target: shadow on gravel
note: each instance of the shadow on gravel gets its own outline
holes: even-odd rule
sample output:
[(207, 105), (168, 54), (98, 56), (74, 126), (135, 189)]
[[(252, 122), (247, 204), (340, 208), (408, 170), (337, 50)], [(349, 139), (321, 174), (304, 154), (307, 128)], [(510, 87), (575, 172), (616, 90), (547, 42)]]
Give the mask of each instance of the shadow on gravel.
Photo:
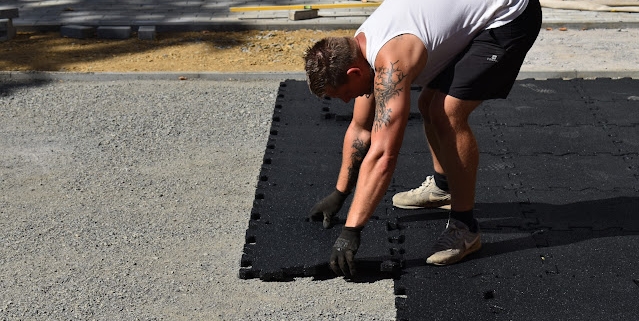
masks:
[(12, 95), (12, 93), (23, 88), (40, 87), (52, 82), (51, 80), (18, 80), (4, 79), (0, 78), (0, 97), (6, 97)]

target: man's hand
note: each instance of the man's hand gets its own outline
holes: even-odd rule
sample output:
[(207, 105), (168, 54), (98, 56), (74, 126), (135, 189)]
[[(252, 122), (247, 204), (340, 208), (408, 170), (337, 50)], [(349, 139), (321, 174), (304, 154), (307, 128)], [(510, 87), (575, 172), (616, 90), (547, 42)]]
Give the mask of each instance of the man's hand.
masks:
[(333, 246), (330, 261), (330, 268), (338, 275), (343, 275), (347, 278), (352, 278), (356, 273), (356, 268), (354, 258), (358, 250), (360, 243), (360, 235), (363, 227), (344, 227), (340, 235), (337, 239)]
[(310, 215), (311, 220), (316, 221), (323, 220), (323, 227), (327, 229), (333, 225), (333, 218), (341, 208), (349, 194), (343, 193), (336, 189), (335, 191), (317, 203), (315, 205), (311, 210)]

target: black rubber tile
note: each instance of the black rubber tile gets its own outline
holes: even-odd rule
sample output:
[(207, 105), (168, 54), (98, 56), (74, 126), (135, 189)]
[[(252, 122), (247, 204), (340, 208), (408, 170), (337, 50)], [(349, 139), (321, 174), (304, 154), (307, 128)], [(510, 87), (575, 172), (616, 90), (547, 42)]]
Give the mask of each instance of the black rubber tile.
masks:
[(461, 263), (445, 267), (426, 266), (415, 263), (407, 265), (395, 286), (397, 296), (398, 320), (423, 320), (424, 318), (438, 320), (526, 320), (530, 319), (549, 320), (600, 320), (623, 319), (636, 314), (639, 310), (633, 303), (639, 298), (637, 280), (639, 273), (635, 267), (639, 254), (634, 250), (639, 234), (619, 231), (592, 231), (587, 229), (566, 231), (543, 231), (529, 232), (503, 228), (498, 231), (485, 231), (483, 235), (483, 248)]
[(590, 102), (584, 100), (579, 88), (580, 81), (546, 80), (548, 81), (525, 80), (516, 83), (508, 99), (493, 100), (484, 102), (478, 110), (483, 112), (492, 124), (506, 126), (536, 125), (543, 126), (555, 125), (568, 126), (591, 125), (598, 123)]
[[(413, 258), (412, 262), (422, 262), (421, 265), (414, 263), (403, 270), (401, 277), (395, 284), (395, 291), (397, 295), (398, 320), (423, 320), (425, 315), (428, 319), (439, 320), (492, 320), (498, 314), (506, 313), (514, 297), (506, 292), (517, 288), (529, 297), (520, 298), (522, 304), (531, 297), (545, 294), (546, 287), (520, 288), (521, 281), (529, 278), (536, 281), (537, 276), (544, 275), (544, 267), (532, 233), (509, 228), (500, 228), (496, 230), (484, 231), (482, 249), (461, 262), (447, 267), (425, 266), (422, 261), (431, 253), (426, 250), (419, 260)], [(503, 303), (498, 300), (503, 294), (507, 300)], [(407, 236), (406, 243), (410, 242)]]
[(635, 315), (639, 315), (639, 308), (635, 305), (627, 303), (639, 299), (637, 279), (639, 274), (635, 264), (639, 259), (639, 254), (635, 249), (635, 245), (639, 238), (639, 232), (626, 232), (616, 229), (611, 229), (600, 231), (590, 231), (586, 229), (575, 229), (568, 231), (547, 231), (548, 247), (542, 249), (544, 262), (548, 269), (557, 279), (558, 289), (568, 291), (554, 297), (561, 299), (570, 298), (574, 303), (584, 308), (582, 316), (589, 319), (586, 313), (590, 314), (598, 320), (611, 319), (622, 319)]
[[(258, 278), (271, 281), (285, 281), (298, 276), (333, 277), (327, 266), (331, 247), (341, 230), (352, 196), (345, 204), (334, 227), (327, 230), (322, 228), (322, 223), (308, 220), (311, 206), (333, 191), (341, 160), (342, 139), (349, 122), (329, 113), (343, 114), (353, 109), (341, 101), (311, 98), (304, 82), (288, 81), (281, 84), (274, 112), (273, 121), (261, 171), (246, 238), (240, 273), (240, 278)], [(377, 277), (390, 277), (381, 271), (383, 263), (389, 259), (390, 245), (387, 234), (387, 209), (380, 205), (362, 235), (363, 244), (358, 255), (358, 265), (362, 274)]]
[(504, 100), (494, 100), (484, 102), (479, 108), (485, 112), (491, 123), (495, 125), (517, 127), (515, 126), (529, 125), (548, 126), (552, 125), (569, 126), (594, 125), (601, 121), (597, 118), (592, 106), (581, 100), (560, 100), (551, 102), (546, 100), (516, 100), (512, 97)]
[[(477, 217), (482, 231), (482, 250), (468, 257), (458, 265), (451, 266), (451, 270), (469, 271), (468, 266), (488, 266), (498, 255), (503, 260), (510, 260), (510, 256), (518, 256), (519, 252), (527, 249), (536, 248), (536, 242), (532, 232), (520, 229), (517, 225), (526, 226), (525, 219), (513, 212), (503, 214), (507, 211), (503, 209), (501, 215), (495, 211), (487, 212), (491, 217)], [(395, 255), (393, 259), (398, 259), (405, 273), (409, 273), (411, 268), (422, 267), (426, 269), (432, 269), (437, 267), (426, 266), (426, 258), (434, 253), (432, 248), (441, 232), (445, 230), (448, 214), (432, 210), (417, 214), (397, 217), (394, 233), (390, 233), (394, 238), (400, 240), (400, 244), (394, 245), (393, 250), (401, 255)]]
[[(328, 264), (332, 244), (339, 235), (341, 228), (323, 229), (320, 222), (308, 222), (303, 219), (295, 219), (271, 221), (260, 219), (251, 221), (247, 230), (244, 252), (241, 260), (240, 279), (259, 278), (266, 281), (288, 281), (295, 277), (331, 278), (335, 277)], [(362, 233), (362, 243), (356, 259), (360, 279), (369, 278), (379, 279), (392, 277), (381, 271), (382, 264), (390, 259), (389, 250), (390, 246), (386, 234), (386, 223), (379, 220), (372, 219)]]
[(539, 101), (545, 101), (554, 104), (558, 101), (570, 101), (583, 100), (584, 95), (581, 87), (584, 81), (583, 79), (564, 80), (560, 79), (536, 80), (526, 79), (515, 83), (507, 100), (513, 101), (516, 106), (518, 102)]
[(539, 154), (562, 155), (572, 154), (583, 155), (594, 155), (606, 153), (611, 154), (620, 154), (627, 150), (629, 144), (623, 142), (620, 138), (618, 144), (613, 143), (616, 132), (599, 126), (572, 126), (550, 125), (546, 126), (528, 125), (524, 125), (520, 127), (504, 127), (500, 128), (499, 139), (498, 145), (501, 149), (513, 154), (520, 155), (535, 155)]
[[(409, 190), (418, 186), (425, 180), (428, 175), (432, 175), (432, 159), (430, 154), (422, 153), (418, 153), (406, 154), (402, 153), (399, 157), (395, 173), (387, 194), (392, 194), (403, 191)], [(515, 164), (510, 156), (499, 156), (481, 153), (478, 171), (477, 188), (478, 192), (477, 199), (479, 202), (481, 190), (488, 187), (510, 189), (509, 193), (513, 194), (512, 189), (519, 186), (521, 182), (511, 179)]]
[(520, 273), (522, 267), (534, 265), (542, 266), (540, 257), (530, 252), (530, 258), (522, 258), (513, 266), (515, 273), (503, 273), (502, 261), (493, 266), (493, 271), (484, 273), (478, 272), (473, 275), (458, 275), (441, 272), (442, 278), (432, 278), (432, 272), (427, 270), (412, 273), (409, 277), (403, 276), (401, 281), (410, 284), (410, 288), (397, 292), (405, 294), (395, 301), (398, 308), (398, 320), (574, 320), (623, 320), (636, 315), (639, 310), (632, 302), (636, 302), (639, 294), (631, 276), (572, 277), (572, 275), (552, 272), (552, 267), (547, 271), (540, 271)]
[(600, 102), (622, 102), (631, 101), (638, 98), (632, 98), (635, 97), (639, 97), (639, 79), (625, 78), (619, 79), (615, 79), (597, 78), (599, 79), (581, 80), (579, 81), (579, 85), (583, 93), (584, 99)]
[(625, 155), (624, 154), (623, 159), (625, 161), (625, 165), (631, 175), (634, 176), (638, 183), (635, 187), (635, 192), (639, 192), (639, 155)]
[[(552, 100), (536, 101), (531, 97), (510, 96), (512, 101), (498, 101), (498, 107), (487, 106), (487, 115), (494, 111), (494, 122), (474, 128), (481, 148), (477, 188), (476, 214), (482, 230), (482, 249), (457, 265), (441, 268), (426, 266), (425, 260), (436, 237), (445, 225), (447, 215), (423, 209), (412, 215), (397, 209), (396, 228), (404, 242), (400, 250), (403, 269), (400, 279), (396, 281), (398, 320), (444, 319), (449, 320), (497, 320), (556, 319), (577, 320), (584, 319), (607, 320), (636, 314), (622, 307), (637, 299), (637, 275), (629, 273), (625, 263), (619, 268), (623, 273), (607, 274), (619, 247), (624, 252), (630, 249), (638, 233), (637, 160), (631, 149), (634, 137), (631, 133), (625, 134), (605, 121), (606, 117), (590, 100), (583, 98), (582, 80), (563, 84), (572, 101)], [(519, 89), (534, 90), (551, 96), (560, 90), (533, 82)], [(584, 252), (595, 254), (604, 250), (607, 254), (593, 268)], [(588, 265), (592, 267), (590, 275), (568, 273)], [(570, 260), (571, 255), (579, 256), (581, 260)], [(560, 110), (552, 110), (558, 106), (568, 107)]]
[(592, 189), (580, 191), (561, 189), (557, 189), (549, 191), (533, 190), (520, 193), (519, 196), (527, 200), (521, 203), (525, 217), (537, 223), (530, 228), (539, 228), (555, 230), (570, 230), (576, 228), (583, 228), (595, 230), (619, 229), (625, 231), (639, 231), (639, 198), (634, 190), (630, 189), (622, 190), (618, 189), (612, 190), (598, 190)]
[(515, 167), (515, 164), (511, 155), (506, 155), (502, 156), (480, 153), (479, 164), (476, 183), (477, 191), (476, 200), (481, 201), (481, 194), (484, 187), (499, 187), (509, 189), (516, 188), (519, 182), (512, 179), (512, 173)]
[[(638, 314), (639, 276), (634, 264), (639, 258), (634, 248), (639, 236), (639, 162), (636, 110), (637, 82), (633, 80), (519, 80), (508, 99), (485, 102), (469, 119), (481, 150), (476, 195), (476, 215), (482, 231), (482, 249), (457, 264), (446, 267), (427, 266), (425, 262), (437, 237), (445, 228), (448, 212), (443, 210), (403, 210), (392, 207), (392, 194), (417, 187), (432, 171), (432, 160), (425, 141), (421, 119), (416, 106), (419, 88), (411, 88), (413, 103), (396, 171), (388, 190), (362, 235), (362, 245), (357, 260), (365, 281), (394, 277), (398, 320), (448, 319), (501, 320), (541, 319), (594, 320), (624, 319)], [(320, 223), (307, 220), (310, 208), (333, 189), (341, 160), (342, 138), (352, 116), (352, 105), (336, 100), (314, 98), (303, 81), (286, 81), (280, 87), (248, 229), (239, 275), (243, 278), (258, 278), (269, 281), (287, 281), (302, 275), (319, 279), (334, 277), (327, 264), (331, 246), (339, 233), (352, 197), (345, 204), (333, 229), (324, 230)]]
[(614, 148), (616, 149), (616, 153), (626, 155), (639, 155), (639, 124), (632, 126), (619, 126), (611, 127), (610, 134)]
[(561, 188), (579, 191), (594, 188), (600, 190), (609, 190), (617, 188), (626, 189), (632, 189), (638, 185), (632, 166), (623, 157), (606, 154), (594, 156), (566, 155), (561, 156), (545, 155), (523, 156), (513, 157), (514, 167), (511, 173), (513, 181), (517, 181), (521, 188), (528, 189), (547, 190), (555, 188)]
[(629, 96), (628, 99), (620, 101), (598, 101), (593, 104), (596, 109), (596, 114), (598, 117), (598, 122), (617, 126), (634, 126), (639, 125), (639, 101), (639, 93), (634, 96)]
[[(512, 152), (509, 148), (505, 143), (504, 138), (504, 126), (498, 126), (492, 125), (490, 126), (476, 126), (472, 127), (473, 133), (475, 136), (480, 152), (495, 155), (504, 155), (508, 154)], [(522, 130), (519, 126), (514, 130)]]

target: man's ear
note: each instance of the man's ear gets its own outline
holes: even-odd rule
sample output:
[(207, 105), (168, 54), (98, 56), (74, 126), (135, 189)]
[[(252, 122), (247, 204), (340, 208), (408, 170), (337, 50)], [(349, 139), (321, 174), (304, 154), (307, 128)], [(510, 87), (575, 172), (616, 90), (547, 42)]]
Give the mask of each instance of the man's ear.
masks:
[(362, 70), (360, 68), (356, 67), (352, 67), (347, 70), (347, 75), (350, 76), (355, 76), (360, 77), (362, 74)]

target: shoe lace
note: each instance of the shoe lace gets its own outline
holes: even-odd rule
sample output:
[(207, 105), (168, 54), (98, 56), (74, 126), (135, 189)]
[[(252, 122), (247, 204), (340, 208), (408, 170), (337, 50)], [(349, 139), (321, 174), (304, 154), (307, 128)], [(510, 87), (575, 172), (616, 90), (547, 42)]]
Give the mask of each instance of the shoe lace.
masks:
[(429, 176), (425, 181), (421, 183), (420, 187), (411, 190), (412, 193), (417, 194), (421, 194), (427, 188), (432, 184), (434, 183), (432, 176)]

